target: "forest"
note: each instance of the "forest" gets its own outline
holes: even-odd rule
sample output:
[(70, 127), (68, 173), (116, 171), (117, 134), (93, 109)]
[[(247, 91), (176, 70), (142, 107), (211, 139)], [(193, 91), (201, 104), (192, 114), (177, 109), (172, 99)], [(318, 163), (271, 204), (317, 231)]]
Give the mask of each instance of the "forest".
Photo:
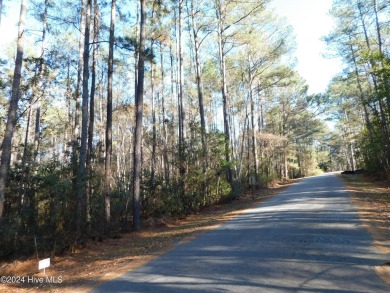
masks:
[(132, 0), (0, 0), (0, 15), (4, 18), (13, 2), (19, 2), (18, 31), (12, 42), (2, 43), (0, 54), (0, 134), (1, 143), (0, 184), (0, 259), (32, 255), (41, 250), (54, 255), (84, 246), (87, 240), (117, 237), (120, 233), (142, 229), (143, 223), (166, 217), (182, 217), (212, 204), (235, 200), (251, 188), (266, 188), (275, 181), (304, 177), (331, 171), (363, 169), (380, 178), (390, 178), (390, 115), (389, 2), (382, 0), (357, 1), (335, 0), (330, 12), (336, 24), (332, 32), (323, 38), (327, 45), (329, 57), (342, 58), (344, 69), (333, 78), (325, 92), (309, 95), (307, 84), (296, 70), (294, 31), (285, 20), (274, 13), (268, 0), (249, 1), (231, 0)]

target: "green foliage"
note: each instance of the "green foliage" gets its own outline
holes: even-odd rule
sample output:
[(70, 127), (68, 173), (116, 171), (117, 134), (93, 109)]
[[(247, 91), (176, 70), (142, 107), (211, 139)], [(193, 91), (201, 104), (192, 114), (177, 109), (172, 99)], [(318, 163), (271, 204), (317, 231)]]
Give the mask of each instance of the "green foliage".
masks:
[[(145, 76), (141, 198), (142, 220), (171, 216), (183, 216), (209, 205), (230, 200), (248, 188), (248, 176), (255, 174), (251, 132), (257, 144), (258, 179), (259, 186), (266, 187), (276, 180), (288, 177), (297, 177), (315, 172), (317, 162), (321, 161), (323, 169), (332, 164), (324, 155), (319, 159), (313, 147), (320, 143), (323, 126), (314, 116), (325, 109), (328, 95), (307, 96), (307, 85), (292, 68), (293, 59), (289, 55), (294, 45), (292, 29), (272, 13), (262, 1), (229, 1), (225, 3), (196, 0), (183, 6), (183, 57), (178, 54), (178, 1), (147, 1), (146, 51), (144, 55), (148, 66)], [(37, 254), (42, 255), (62, 253), (84, 243), (87, 238), (97, 239), (130, 230), (132, 218), (132, 200), (134, 112), (135, 81), (139, 40), (139, 20), (137, 6), (118, 2), (115, 30), (115, 54), (113, 78), (113, 95), (112, 154), (110, 186), (110, 224), (106, 223), (105, 206), (106, 189), (105, 166), (105, 148), (107, 73), (107, 48), (110, 2), (98, 0), (99, 24), (95, 31), (99, 31), (98, 46), (91, 46), (91, 55), (96, 56), (96, 68), (94, 126), (89, 156), (91, 160), (81, 207), (81, 231), (76, 231), (77, 208), (76, 191), (80, 189), (78, 174), (80, 150), (79, 141), (80, 88), (81, 82), (79, 42), (84, 37), (80, 27), (81, 1), (51, 1), (47, 7), (39, 0), (34, 2), (28, 17), (28, 31), (37, 33), (27, 34), (21, 93), (21, 106), (15, 133), (12, 163), (7, 194), (6, 215), (0, 231), (0, 257)], [(0, 71), (0, 121), (5, 122), (15, 47), (12, 45)], [(202, 80), (206, 150), (202, 144), (203, 134), (200, 129), (200, 108), (194, 58), (194, 39), (192, 35), (192, 7), (197, 28), (200, 75)], [(177, 95), (182, 81), (185, 140), (179, 151), (178, 126), (183, 116), (178, 115)], [(221, 88), (225, 73), (227, 110), (229, 133), (229, 150), (224, 149), (228, 142), (223, 130)], [(42, 24), (44, 8), (48, 8), (46, 42), (42, 42)], [(222, 72), (219, 57), (220, 51), (226, 61), (226, 72)], [(222, 50), (219, 51), (217, 28), (223, 25), (221, 34)], [(183, 79), (178, 79), (181, 58), (183, 62)], [(379, 68), (375, 68), (375, 74), (385, 76)], [(227, 181), (228, 171), (232, 173), (232, 182)], [(371, 100), (378, 100), (378, 95), (370, 95)], [(334, 147), (340, 153), (344, 150), (338, 145)], [(42, 45), (44, 50), (35, 50)], [(226, 150), (231, 158), (227, 159)]]
[(329, 47), (335, 54), (343, 59), (346, 68), (332, 82), (329, 88), (329, 93), (332, 98), (334, 114), (340, 134), (340, 153), (344, 153), (344, 165), (351, 169), (356, 161), (356, 168), (366, 168), (380, 177), (387, 177), (390, 171), (390, 136), (389, 132), (390, 118), (390, 95), (389, 78), (390, 74), (388, 50), (388, 44), (382, 40), (389, 38), (389, 31), (385, 28), (384, 21), (387, 17), (388, 10), (384, 9), (386, 1), (362, 1), (354, 2), (343, 0), (334, 1), (331, 13), (335, 19), (336, 26), (332, 33), (326, 38)]
[[(73, 223), (74, 215), (74, 199), (71, 194), (72, 186), (71, 178), (69, 169), (61, 167), (58, 161), (53, 161), (43, 164), (41, 164), (37, 167), (32, 166), (32, 170), (24, 171), (31, 175), (22, 177), (21, 169), (15, 169), (10, 175), (9, 181), (12, 183), (9, 186), (8, 191), (11, 196), (8, 198), (7, 215), (3, 221), (2, 236), (0, 239), (1, 252), (0, 259), (8, 256), (29, 255), (37, 252), (40, 256), (52, 253), (61, 253), (68, 249), (74, 241), (75, 236)], [(20, 185), (21, 180), (24, 184)]]
[[(179, 177), (175, 177), (168, 181), (162, 176), (154, 175), (153, 178), (150, 171), (144, 170), (143, 177), (143, 190), (142, 213), (144, 220), (150, 217), (155, 218), (171, 216), (181, 216), (198, 211), (204, 207), (218, 202), (230, 199), (232, 190), (225, 176), (227, 170), (229, 166), (224, 159), (224, 136), (218, 132), (207, 134), (208, 148), (208, 167), (206, 169), (203, 164), (205, 157), (202, 151), (200, 140), (200, 135), (196, 136), (197, 138), (187, 142), (185, 150), (186, 172), (183, 192)], [(194, 131), (199, 133), (200, 129), (194, 128)]]

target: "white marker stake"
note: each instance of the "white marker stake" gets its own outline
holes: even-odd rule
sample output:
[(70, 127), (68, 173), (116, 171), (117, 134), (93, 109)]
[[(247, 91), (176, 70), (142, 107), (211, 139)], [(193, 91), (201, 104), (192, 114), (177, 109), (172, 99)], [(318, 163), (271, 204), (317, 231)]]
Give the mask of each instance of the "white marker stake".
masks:
[(45, 259), (40, 261), (39, 262), (38, 268), (39, 270), (44, 269), (44, 273), (46, 276), (45, 269), (46, 268), (50, 266), (50, 258)]

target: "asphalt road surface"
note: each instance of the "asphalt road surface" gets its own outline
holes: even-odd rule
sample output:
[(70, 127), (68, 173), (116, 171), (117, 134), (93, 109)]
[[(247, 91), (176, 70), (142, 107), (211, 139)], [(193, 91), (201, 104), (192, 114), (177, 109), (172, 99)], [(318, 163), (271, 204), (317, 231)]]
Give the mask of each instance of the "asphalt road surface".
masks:
[(329, 292), (363, 292), (367, 293), (390, 292), (390, 286), (384, 284), (374, 271), (374, 267), (389, 261), (389, 256), (380, 253), (372, 244), (373, 240), (364, 228), (339, 178), (332, 174), (306, 178), (288, 189), (235, 219), (228, 222), (216, 229), (201, 235), (189, 243), (179, 245), (166, 254), (145, 265), (97, 288), (92, 292), (200, 292)]

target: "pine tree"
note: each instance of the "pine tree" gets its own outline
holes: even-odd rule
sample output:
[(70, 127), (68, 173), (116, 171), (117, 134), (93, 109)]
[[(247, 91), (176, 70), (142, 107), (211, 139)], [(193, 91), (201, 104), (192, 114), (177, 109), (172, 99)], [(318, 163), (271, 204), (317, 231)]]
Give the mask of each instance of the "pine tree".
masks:
[(20, 12), (16, 55), (11, 98), (9, 104), (8, 114), (5, 133), (1, 148), (2, 151), (0, 167), (0, 220), (3, 216), (6, 188), (7, 178), (10, 166), (12, 142), (15, 127), (17, 119), (17, 115), (21, 81), (21, 75), (23, 59), (24, 49), (25, 29), (25, 25), (27, 9), (27, 0), (22, 0)]

